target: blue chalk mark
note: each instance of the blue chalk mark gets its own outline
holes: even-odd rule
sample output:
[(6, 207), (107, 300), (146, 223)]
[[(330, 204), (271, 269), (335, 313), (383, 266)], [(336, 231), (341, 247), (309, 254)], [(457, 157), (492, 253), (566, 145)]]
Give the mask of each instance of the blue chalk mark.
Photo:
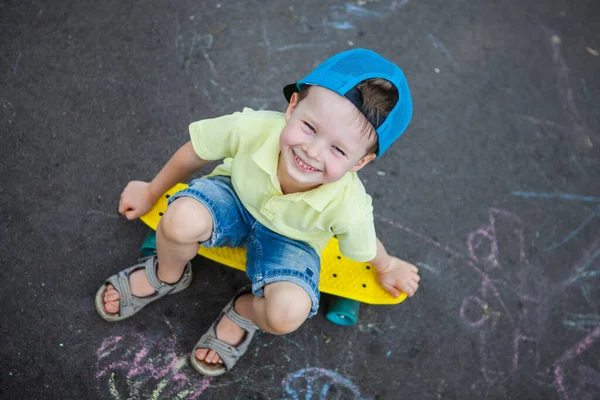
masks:
[(348, 390), (353, 394), (353, 398), (357, 400), (371, 400), (361, 395), (358, 387), (346, 378), (332, 371), (321, 368), (304, 368), (289, 375), (283, 380), (285, 393), (294, 400), (300, 400), (300, 393), (294, 388), (297, 387), (304, 394), (303, 399), (307, 400), (311, 400), (315, 392), (313, 385), (323, 382), (321, 389), (318, 393), (320, 398), (326, 399), (332, 386), (336, 386)]
[(321, 391), (320, 395), (320, 399), (326, 399), (329, 392), (330, 385), (325, 383)]
[(345, 7), (346, 11), (350, 14), (354, 15), (358, 17), (381, 17), (382, 15), (381, 13), (373, 11), (368, 10), (362, 7), (357, 6), (347, 3), (346, 2)]
[(600, 202), (600, 197), (586, 196), (568, 194), (558, 193), (559, 194), (551, 193), (544, 193), (524, 192), (516, 191), (511, 194), (516, 196), (528, 198), (547, 198), (545, 199), (555, 198), (569, 200), (575, 200), (593, 202)]
[(332, 22), (327, 25), (329, 25), (336, 29), (341, 30), (355, 30), (356, 28), (350, 23), (346, 21), (344, 22)]
[(580, 289), (584, 298), (590, 307), (595, 308), (595, 306), (590, 296), (589, 292), (585, 283), (583, 283), (580, 285)]
[(453, 58), (447, 48), (430, 33), (429, 32), (428, 37), (432, 40), (434, 47), (441, 49), (442, 51), (453, 63), (458, 64)]
[(592, 328), (600, 326), (600, 316), (595, 314), (578, 314), (568, 313), (563, 321), (563, 325), (576, 328)]
[(13, 74), (15, 74), (19, 63), (22, 56), (22, 52), (20, 46), (20, 44), (18, 44), (18, 53), (17, 58), (12, 70)]
[[(578, 272), (574, 277), (569, 280), (569, 283), (572, 283), (582, 278), (586, 272), (585, 270), (591, 265), (594, 260), (600, 256), (600, 249), (597, 249), (585, 263), (579, 268), (578, 267)], [(595, 276), (595, 274), (591, 276)]]
[(389, 357), (392, 353), (392, 351), (388, 351), (386, 354), (386, 357)]
[(600, 213), (600, 206), (591, 214), (590, 214), (578, 228), (569, 234), (559, 242), (553, 245), (546, 248), (545, 251), (550, 252), (566, 243), (579, 233), (582, 230)]

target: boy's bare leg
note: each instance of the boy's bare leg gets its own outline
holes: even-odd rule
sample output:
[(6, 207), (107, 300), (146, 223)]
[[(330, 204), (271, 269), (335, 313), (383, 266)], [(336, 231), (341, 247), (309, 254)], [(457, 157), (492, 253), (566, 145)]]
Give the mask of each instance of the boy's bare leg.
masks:
[[(197, 200), (186, 197), (182, 197), (173, 202), (167, 209), (158, 226), (156, 235), (157, 245), (158, 266), (157, 275), (160, 280), (167, 283), (175, 283), (180, 279), (186, 264), (196, 255), (199, 246), (198, 242), (203, 242), (210, 238), (213, 228), (212, 217), (208, 209)], [(132, 294), (138, 296), (151, 295), (154, 291), (148, 280), (144, 268), (130, 274), (130, 283)], [(109, 284), (104, 294), (105, 310), (110, 313), (118, 313), (120, 294)]]
[[(312, 302), (306, 291), (294, 283), (282, 281), (266, 285), (264, 289), (264, 297), (257, 297), (251, 294), (242, 295), (235, 301), (234, 310), (243, 317), (252, 321), (261, 329), (272, 334), (286, 334), (294, 331), (306, 320), (311, 310)], [(239, 344), (243, 339), (245, 332), (225, 315), (217, 325), (216, 329), (217, 337), (231, 339), (225, 343), (235, 345)], [(196, 349), (196, 359), (211, 363), (220, 363), (221, 359), (215, 351), (206, 349)]]

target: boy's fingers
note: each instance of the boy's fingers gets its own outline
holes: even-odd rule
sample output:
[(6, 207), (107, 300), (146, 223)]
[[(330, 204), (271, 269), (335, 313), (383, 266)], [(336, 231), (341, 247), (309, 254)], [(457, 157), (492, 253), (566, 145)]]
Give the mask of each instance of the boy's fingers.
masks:
[(418, 268), (413, 265), (411, 265), (411, 269), (414, 273), (418, 273)]
[(399, 296), (399, 292), (395, 287), (390, 285), (386, 285), (385, 290), (386, 288), (386, 291), (394, 297), (396, 297), (395, 298)]
[(124, 213), (125, 217), (129, 220), (132, 220), (136, 218), (136, 215), (135, 210), (131, 209), (129, 209)]
[(119, 201), (118, 209), (120, 214), (123, 214), (130, 208), (128, 204), (121, 199)]

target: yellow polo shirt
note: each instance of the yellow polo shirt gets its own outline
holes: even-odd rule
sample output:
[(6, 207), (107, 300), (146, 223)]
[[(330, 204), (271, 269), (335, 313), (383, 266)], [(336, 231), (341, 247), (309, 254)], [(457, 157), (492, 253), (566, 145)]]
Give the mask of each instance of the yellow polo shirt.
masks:
[(356, 173), (347, 173), (339, 181), (322, 185), (310, 191), (283, 195), (277, 175), (277, 167), (280, 153), (279, 138), (285, 123), (284, 114), (270, 111), (256, 111), (246, 108), (241, 112), (217, 118), (193, 122), (189, 128), (192, 144), (199, 157), (206, 160), (225, 160), (208, 176), (217, 175), (231, 176), (234, 189), (243, 205), (256, 220), (271, 230), (289, 238), (307, 242), (320, 254), (333, 235), (337, 235), (341, 251), (346, 257), (358, 261), (370, 261), (376, 256), (376, 239), (371, 198), (366, 192)]

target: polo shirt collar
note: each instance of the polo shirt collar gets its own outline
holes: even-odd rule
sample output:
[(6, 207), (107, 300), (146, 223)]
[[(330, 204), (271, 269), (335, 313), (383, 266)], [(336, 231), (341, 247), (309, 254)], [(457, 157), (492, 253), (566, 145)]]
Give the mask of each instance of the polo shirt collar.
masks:
[(286, 125), (284, 120), (281, 126), (274, 127), (263, 144), (261, 146), (252, 156), (252, 158), (257, 165), (267, 173), (272, 176), (272, 175), (277, 173), (277, 166), (280, 152), (279, 141), (282, 129)]
[[(277, 176), (277, 167), (280, 153), (279, 140), (283, 126), (272, 129), (272, 133), (268, 135), (267, 139), (261, 146), (252, 156), (253, 161), (270, 176), (272, 182), (277, 189), (281, 190)], [(347, 173), (338, 181), (322, 185), (317, 188), (307, 192), (297, 193), (290, 195), (302, 200), (317, 211), (320, 212), (337, 196), (342, 192), (345, 187), (351, 184), (353, 173)]]
[(324, 184), (315, 189), (301, 193), (303, 201), (319, 212), (323, 211), (324, 209), (333, 199), (341, 194), (346, 186), (350, 184), (352, 180), (352, 173), (348, 172), (340, 180), (335, 182)]

